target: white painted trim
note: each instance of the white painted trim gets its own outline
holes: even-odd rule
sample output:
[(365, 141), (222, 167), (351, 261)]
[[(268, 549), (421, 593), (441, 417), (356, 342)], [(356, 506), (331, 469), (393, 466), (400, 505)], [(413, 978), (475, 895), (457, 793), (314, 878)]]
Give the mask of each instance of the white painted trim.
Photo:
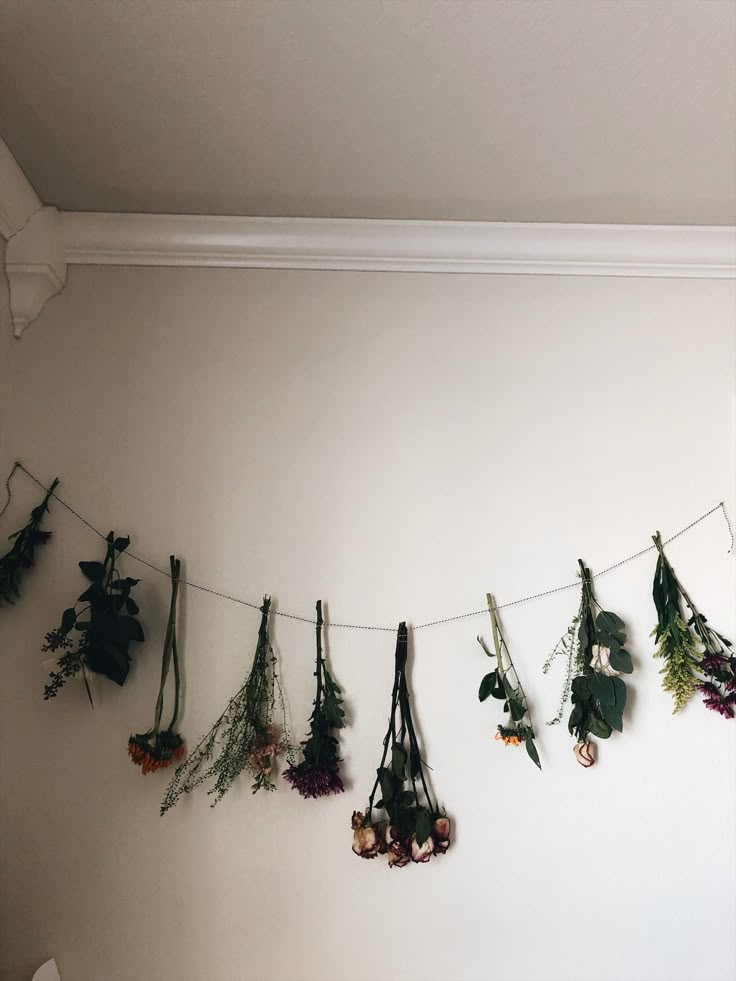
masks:
[(43, 205), (4, 141), (0, 138), (0, 235), (8, 240), (27, 224), (32, 215)]
[(29, 324), (34, 321), (47, 301), (64, 288), (67, 268), (62, 245), (60, 215), (56, 208), (44, 207), (32, 215), (20, 231), (16, 232), (6, 245), (5, 270), (9, 286), (11, 313), (15, 336), (20, 337)]
[(494, 273), (704, 278), (736, 278), (736, 228), (729, 226), (653, 226), (328, 219), (306, 219), (88, 213), (62, 213), (64, 249), (68, 264), (305, 269), (461, 273)]

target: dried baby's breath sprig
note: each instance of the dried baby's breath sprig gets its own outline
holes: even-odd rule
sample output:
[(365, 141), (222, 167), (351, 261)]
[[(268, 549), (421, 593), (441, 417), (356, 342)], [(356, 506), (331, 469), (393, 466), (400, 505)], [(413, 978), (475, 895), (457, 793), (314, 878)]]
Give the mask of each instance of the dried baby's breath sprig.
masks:
[[(278, 755), (285, 753), (291, 763), (294, 753), (289, 742), (284, 701), (276, 670), (276, 658), (270, 643), (268, 627), (271, 599), (266, 595), (263, 602), (257, 643), (251, 670), (243, 685), (228, 703), (224, 711), (208, 732), (178, 767), (161, 803), (160, 810), (162, 817), (181, 797), (211, 779), (213, 783), (207, 794), (215, 796), (211, 807), (218, 803), (230, 789), (236, 778), (246, 769), (253, 777), (252, 791), (276, 789), (273, 777)], [(273, 720), (278, 701), (284, 726), (281, 732)]]

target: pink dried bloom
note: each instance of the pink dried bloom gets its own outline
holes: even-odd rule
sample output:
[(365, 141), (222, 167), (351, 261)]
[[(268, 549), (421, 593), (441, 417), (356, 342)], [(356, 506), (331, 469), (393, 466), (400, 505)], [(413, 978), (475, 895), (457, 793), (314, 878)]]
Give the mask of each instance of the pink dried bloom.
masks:
[(420, 846), (414, 833), (411, 838), (411, 857), (413, 862), (420, 863), (425, 863), (429, 861), (434, 851), (434, 840), (431, 835)]
[(435, 820), (432, 831), (432, 836), (434, 840), (434, 850), (435, 854), (444, 854), (450, 846), (450, 839), (451, 823), (449, 817), (443, 816)]

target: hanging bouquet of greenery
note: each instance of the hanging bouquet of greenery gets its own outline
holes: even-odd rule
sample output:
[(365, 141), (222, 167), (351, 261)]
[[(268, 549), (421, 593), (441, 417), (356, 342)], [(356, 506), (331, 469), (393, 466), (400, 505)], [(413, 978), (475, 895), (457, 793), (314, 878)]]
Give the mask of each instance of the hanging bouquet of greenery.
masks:
[(310, 720), (310, 735), (302, 744), (303, 759), (300, 763), (292, 765), (284, 771), (284, 779), (305, 798), (314, 798), (343, 792), (344, 788), (339, 772), (339, 740), (331, 733), (344, 727), (344, 713), (340, 688), (335, 683), (326, 666), (322, 648), (322, 631), (323, 627), (322, 604), (319, 600), (316, 605), (317, 618), (316, 631), (316, 671), (317, 687), (313, 710)]
[(126, 550), (130, 542), (129, 537), (116, 537), (111, 531), (106, 538), (107, 546), (104, 562), (84, 561), (79, 563), (80, 569), (91, 585), (78, 598), (76, 605), (65, 610), (59, 627), (46, 634), (43, 652), (57, 653), (63, 651), (57, 658), (57, 665), (44, 689), (44, 700), (55, 697), (68, 680), (82, 674), (91, 705), (92, 699), (86, 670), (104, 675), (122, 687), (128, 675), (131, 662), (130, 644), (144, 642), (144, 632), (137, 618), (139, 608), (130, 593), (140, 580), (120, 576), (116, 566), (118, 556)]
[[(165, 793), (160, 809), (162, 816), (178, 802), (181, 797), (209, 780), (214, 781), (207, 793), (214, 796), (212, 806), (218, 803), (230, 789), (236, 778), (245, 770), (253, 777), (252, 792), (275, 789), (273, 776), (278, 756), (285, 753), (289, 762), (293, 762), (293, 752), (289, 739), (283, 695), (276, 670), (276, 659), (269, 640), (268, 621), (271, 599), (266, 595), (261, 608), (261, 620), (256, 648), (251, 670), (243, 685), (228, 703), (224, 711), (199, 743), (179, 765)], [(274, 722), (274, 713), (279, 707), (284, 727), (281, 732)]]
[[(387, 854), (390, 867), (404, 867), (411, 861), (424, 864), (434, 855), (446, 853), (450, 843), (450, 819), (440, 812), (436, 800), (432, 800), (412, 718), (406, 671), (408, 636), (406, 624), (402, 622), (398, 628), (393, 689), (388, 729), (383, 744), (383, 755), (365, 812), (354, 811), (352, 818), (353, 853), (368, 860), (379, 854)], [(373, 809), (386, 811), (387, 820), (374, 821)], [(380, 786), (381, 799), (373, 803)]]
[(589, 736), (608, 739), (613, 730), (621, 732), (623, 728), (623, 713), (627, 698), (626, 686), (620, 675), (631, 673), (633, 669), (631, 656), (625, 648), (626, 630), (623, 620), (615, 614), (602, 609), (595, 598), (590, 571), (579, 559), (580, 573), (582, 585), (580, 606), (571, 626), (553, 651), (544, 668), (545, 672), (558, 654), (564, 652), (568, 661), (567, 679), (558, 717), (552, 724), (561, 718), (568, 692), (571, 692), (572, 709), (568, 722), (568, 731), (576, 737), (574, 753), (579, 763), (586, 768), (595, 764), (594, 745)]
[[(9, 536), (9, 541), (13, 542), (12, 546), (4, 555), (0, 556), (0, 606), (4, 603), (13, 604), (20, 595), (20, 582), (23, 574), (34, 566), (36, 548), (48, 542), (52, 533), (41, 529), (41, 525), (48, 510), (48, 503), (59, 481), (57, 477), (51, 485), (41, 503), (32, 510), (29, 520), (24, 527)], [(8, 489), (8, 500), (11, 493)]]
[[(682, 586), (666, 556), (659, 532), (653, 537), (658, 552), (653, 588), (653, 597), (659, 621), (653, 632), (658, 645), (655, 656), (663, 659), (664, 664), (660, 672), (663, 677), (662, 688), (673, 696), (674, 706), (673, 713), (680, 712), (695, 690), (702, 692), (705, 706), (726, 718), (733, 718), (736, 710), (736, 658), (733, 654), (731, 642), (712, 629)], [(690, 617), (686, 620), (682, 610), (682, 600), (690, 611)]]
[[(507, 745), (518, 746), (523, 743), (531, 760), (541, 769), (539, 757), (534, 741), (535, 737), (527, 700), (525, 694), (501, 631), (495, 602), (491, 594), (486, 594), (490, 614), (495, 654), (491, 652), (480, 637), (476, 638), (488, 657), (496, 657), (496, 668), (484, 676), (480, 684), (478, 696), (481, 703), (491, 696), (504, 702), (504, 709), (508, 714), (506, 724), (498, 724), (495, 738)], [(504, 654), (507, 664), (504, 665)]]
[[(133, 762), (141, 768), (144, 774), (168, 767), (172, 762), (180, 760), (185, 752), (183, 739), (174, 729), (178, 717), (180, 698), (180, 676), (176, 635), (176, 607), (181, 567), (180, 561), (173, 554), (170, 558), (171, 592), (170, 608), (163, 650), (160, 686), (155, 709), (154, 725), (148, 731), (130, 736), (128, 743), (128, 752)], [(174, 707), (172, 717), (167, 728), (162, 730), (161, 723), (164, 701), (164, 693), (169, 671), (173, 663), (174, 674)]]

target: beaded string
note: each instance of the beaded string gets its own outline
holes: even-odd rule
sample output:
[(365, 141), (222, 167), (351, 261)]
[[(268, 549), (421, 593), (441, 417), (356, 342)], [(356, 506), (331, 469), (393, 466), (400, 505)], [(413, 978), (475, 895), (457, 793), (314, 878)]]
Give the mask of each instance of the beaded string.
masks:
[[(107, 537), (70, 505), (58, 496), (53, 488), (48, 488), (20, 462), (16, 461), (6, 481), (7, 501), (0, 514), (1, 518), (10, 503), (10, 482), (16, 470), (20, 470), (100, 538), (105, 541)], [(729, 555), (734, 549), (734, 536), (724, 502), (720, 502), (661, 543), (666, 545), (685, 534), (714, 513), (720, 512), (726, 524), (730, 540)], [(580, 581), (568, 583), (496, 605), (496, 609), (501, 610), (575, 588), (579, 588)], [(260, 611), (261, 605), (179, 577), (177, 582), (190, 588)], [(415, 631), (479, 616), (487, 615), (487, 608), (426, 622), (406, 629)], [(599, 578), (655, 550), (657, 546), (653, 544), (622, 559), (597, 573), (591, 575), (591, 579)], [(397, 628), (371, 625), (336, 622), (329, 622), (331, 629), (367, 630), (394, 633)], [(172, 574), (127, 549), (125, 555), (170, 580)], [(273, 610), (273, 615), (315, 626), (317, 621), (311, 618), (279, 610)]]

